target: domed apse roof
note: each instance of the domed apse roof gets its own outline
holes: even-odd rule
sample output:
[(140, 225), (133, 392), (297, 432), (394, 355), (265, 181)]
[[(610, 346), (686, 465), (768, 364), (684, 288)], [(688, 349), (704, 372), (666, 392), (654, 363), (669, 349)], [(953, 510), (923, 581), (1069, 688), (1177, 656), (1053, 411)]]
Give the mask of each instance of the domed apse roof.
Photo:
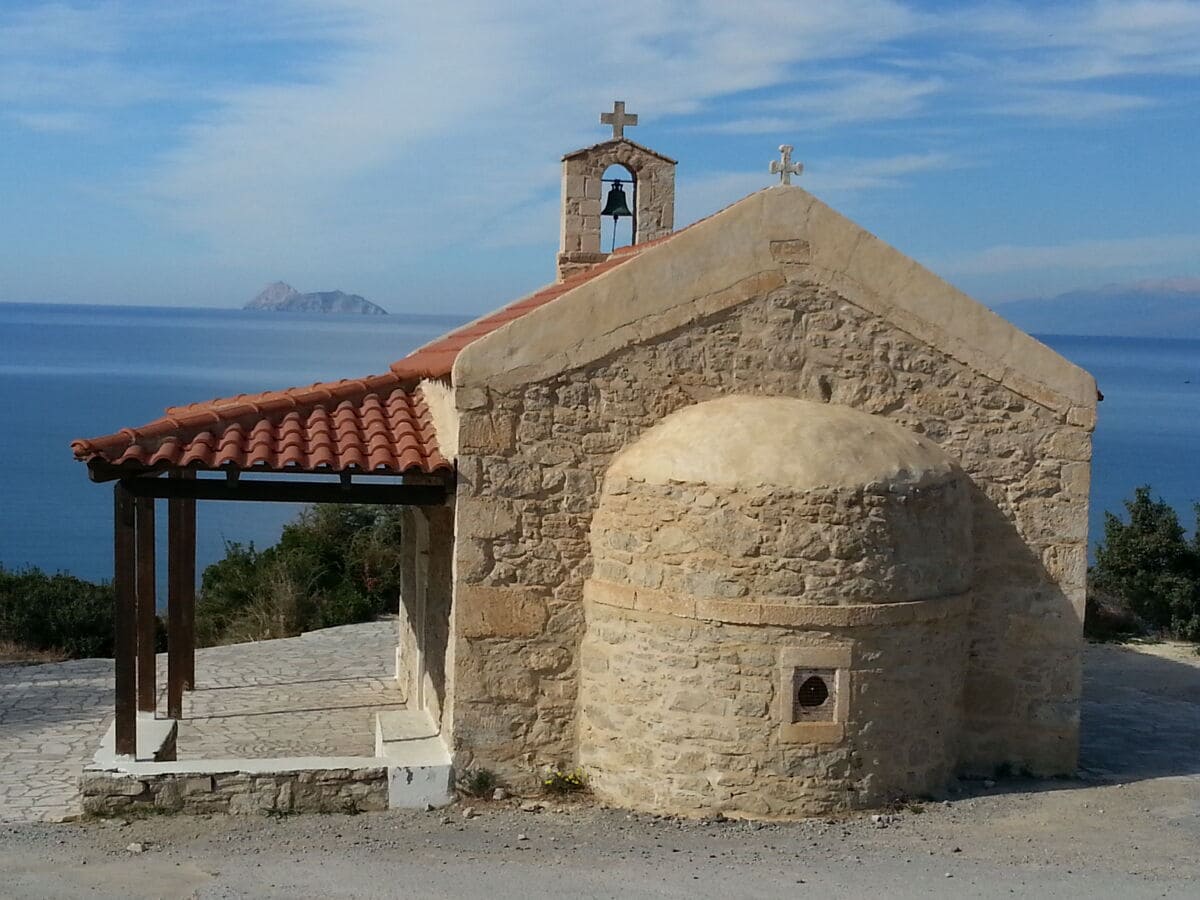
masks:
[(699, 403), (670, 414), (617, 455), (609, 469), (609, 478), (629, 478), (653, 484), (688, 483), (743, 490), (768, 485), (800, 490), (823, 488), (861, 488), (872, 484), (895, 489), (937, 483), (960, 470), (937, 445), (888, 420), (844, 406), (780, 397), (732, 396)]

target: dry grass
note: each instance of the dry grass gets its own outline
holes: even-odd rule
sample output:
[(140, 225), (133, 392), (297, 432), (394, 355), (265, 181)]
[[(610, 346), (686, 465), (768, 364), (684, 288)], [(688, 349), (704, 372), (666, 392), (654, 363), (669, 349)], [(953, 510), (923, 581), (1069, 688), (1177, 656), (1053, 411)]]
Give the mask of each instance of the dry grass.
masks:
[(0, 665), (29, 665), (45, 663), (59, 662), (68, 658), (63, 652), (55, 650), (34, 650), (8, 640), (0, 640)]

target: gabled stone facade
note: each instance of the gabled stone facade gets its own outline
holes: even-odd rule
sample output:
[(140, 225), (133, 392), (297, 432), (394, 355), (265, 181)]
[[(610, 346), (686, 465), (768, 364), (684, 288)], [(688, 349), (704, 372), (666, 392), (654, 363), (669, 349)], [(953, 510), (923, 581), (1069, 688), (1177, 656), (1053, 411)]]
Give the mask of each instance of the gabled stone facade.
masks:
[[(531, 783), (542, 767), (585, 765), (602, 797), (641, 808), (694, 814), (795, 815), (879, 802), (889, 790), (925, 789), (953, 772), (988, 772), (1004, 764), (1046, 775), (1073, 771), (1077, 750), (1089, 467), (1097, 394), (1093, 378), (796, 187), (763, 190), (465, 347), (455, 361), (447, 407), (436, 411), (438, 433), (457, 447), (453, 593), (443, 723), (458, 763), (488, 766), (516, 784)], [(916, 515), (881, 543), (868, 540), (881, 503), (904, 500), (876, 484), (857, 484), (826, 497), (827, 487), (782, 482), (710, 505), (704, 484), (676, 484), (664, 495), (659, 521), (640, 521), (611, 478), (614, 460), (672, 414), (715, 399), (791, 398), (860, 412), (931, 446), (962, 474), (954, 509), (967, 509), (966, 540), (932, 547), (931, 526)], [(685, 601), (654, 554), (710, 519), (726, 523), (725, 561), (675, 548)], [(793, 683), (784, 671), (817, 676), (831, 700), (825, 727), (795, 730)], [(621, 755), (619, 729), (640, 719), (679, 751)], [(912, 583), (918, 593), (838, 590), (845, 573), (880, 572), (878, 585)], [(781, 530), (811, 529), (817, 556), (783, 551)], [(905, 575), (902, 546), (926, 546), (937, 564)], [(885, 713), (883, 698), (918, 711), (925, 696), (939, 712), (902, 721)], [(616, 560), (598, 560), (597, 546), (610, 547), (628, 573), (622, 591), (609, 590)], [(663, 665), (694, 673), (686, 698)], [(729, 735), (739, 749), (730, 754), (710, 745), (713, 732)], [(621, 529), (642, 537), (612, 549), (605, 536)], [(745, 441), (747, 465), (770, 431)], [(891, 735), (900, 745), (891, 760), (878, 735)], [(833, 741), (787, 740), (788, 735), (840, 735)], [(849, 634), (855, 615), (865, 615), (860, 636)], [(641, 704), (648, 691), (664, 705)]]

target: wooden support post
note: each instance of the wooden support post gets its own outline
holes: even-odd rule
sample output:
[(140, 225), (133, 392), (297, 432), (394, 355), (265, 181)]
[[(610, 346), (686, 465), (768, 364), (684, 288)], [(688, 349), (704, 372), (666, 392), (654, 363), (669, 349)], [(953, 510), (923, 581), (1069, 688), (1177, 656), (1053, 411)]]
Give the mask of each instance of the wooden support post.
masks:
[[(179, 583), (182, 621), (181, 643), (183, 652), (182, 666), (183, 688), (188, 691), (194, 690), (195, 682), (195, 595), (196, 573), (196, 499), (184, 497), (181, 501), (181, 547)], [(183, 479), (195, 479), (195, 471), (185, 470), (181, 473)]]
[(137, 643), (137, 709), (141, 712), (156, 712), (156, 627), (155, 518), (154, 499), (139, 497), (135, 501), (136, 539)]
[[(181, 588), (181, 569), (184, 562), (184, 522), (186, 500), (179, 498), (167, 499), (167, 715), (173, 719), (184, 719), (184, 661), (185, 657), (184, 594)], [(178, 478), (178, 474), (172, 473), (172, 478)]]
[(137, 618), (135, 574), (136, 562), (134, 500), (122, 481), (114, 486), (114, 583), (115, 603), (114, 620), (115, 716), (115, 753), (135, 756), (137, 743), (136, 699), (137, 665), (136, 653), (137, 637)]

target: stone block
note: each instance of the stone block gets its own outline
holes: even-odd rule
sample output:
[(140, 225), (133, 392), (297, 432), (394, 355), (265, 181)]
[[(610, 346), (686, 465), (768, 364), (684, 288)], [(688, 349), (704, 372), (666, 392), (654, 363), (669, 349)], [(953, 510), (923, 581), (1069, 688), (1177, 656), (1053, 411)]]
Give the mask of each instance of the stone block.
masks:
[(770, 242), (770, 255), (776, 262), (787, 264), (806, 264), (811, 260), (812, 252), (809, 241), (802, 239), (794, 239), (792, 240), (779, 240)]
[(533, 636), (541, 633), (549, 615), (546, 598), (524, 588), (494, 587), (479, 585), (460, 585), (455, 597), (457, 609), (456, 622), (460, 636), (467, 638)]
[(211, 793), (214, 788), (213, 777), (209, 775), (198, 775), (196, 776), (190, 776), (182, 779), (181, 790), (184, 796), (193, 797), (199, 795)]
[(460, 506), (458, 525), (461, 535), (484, 539), (506, 538), (515, 536), (519, 526), (519, 519), (512, 503), (504, 500), (485, 498), (474, 498)]
[(576, 198), (585, 196), (586, 190), (586, 185), (589, 180), (583, 174), (566, 174), (563, 178), (563, 186), (562, 188), (564, 197), (574, 197)]
[(517, 417), (507, 413), (477, 409), (463, 412), (460, 419), (459, 430), (459, 448), (462, 453), (497, 454), (509, 453), (515, 448)]
[(1067, 424), (1073, 426), (1082, 428), (1088, 431), (1093, 431), (1096, 425), (1097, 415), (1096, 407), (1073, 406), (1068, 410), (1066, 418)]

